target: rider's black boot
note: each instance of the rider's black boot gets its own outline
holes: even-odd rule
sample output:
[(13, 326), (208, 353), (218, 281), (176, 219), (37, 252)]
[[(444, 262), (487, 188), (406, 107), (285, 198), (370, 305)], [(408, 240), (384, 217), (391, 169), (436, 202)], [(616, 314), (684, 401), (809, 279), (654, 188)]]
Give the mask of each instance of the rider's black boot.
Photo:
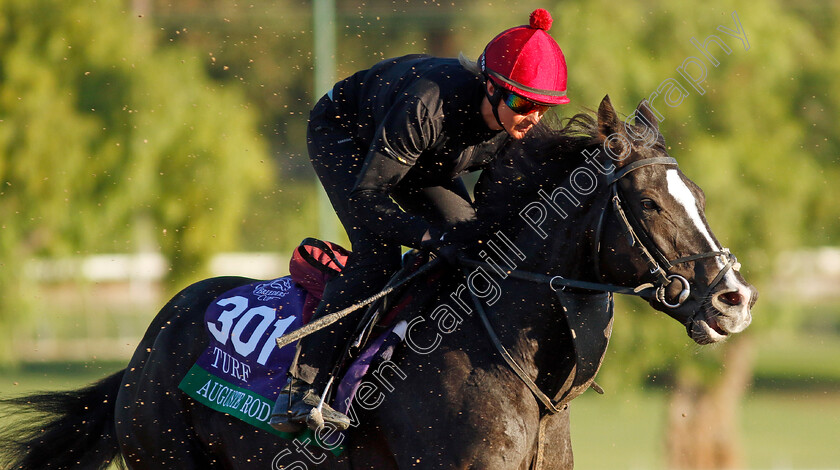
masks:
[(290, 377), (275, 403), (269, 424), (275, 429), (282, 432), (293, 433), (300, 431), (307, 427), (313, 430), (317, 430), (325, 426), (342, 431), (350, 427), (350, 419), (346, 415), (335, 410), (326, 403), (322, 402), (321, 398), (311, 385), (298, 379)]

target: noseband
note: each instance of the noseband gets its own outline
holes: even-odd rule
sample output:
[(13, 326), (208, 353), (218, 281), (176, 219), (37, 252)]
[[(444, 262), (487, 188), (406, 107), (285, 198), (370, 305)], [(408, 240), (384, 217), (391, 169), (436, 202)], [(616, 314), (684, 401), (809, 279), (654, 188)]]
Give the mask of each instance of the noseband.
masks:
[[(650, 287), (654, 288), (655, 298), (667, 308), (675, 309), (683, 305), (691, 293), (690, 284), (686, 278), (678, 274), (670, 273), (666, 270), (683, 263), (720, 256), (727, 260), (701, 297), (705, 297), (723, 278), (728, 271), (737, 265), (737, 258), (726, 248), (720, 251), (711, 251), (669, 260), (657, 246), (638, 218), (630, 211), (625, 209), (622, 192), (617, 183), (626, 175), (642, 167), (656, 165), (678, 165), (676, 159), (669, 157), (655, 157), (631, 163), (610, 175), (608, 179), (611, 195), (608, 203), (616, 214), (630, 245), (637, 247), (648, 264), (650, 273), (657, 277), (653, 283), (645, 284), (635, 289), (640, 290)], [(601, 281), (601, 275), (599, 267), (600, 253), (600, 241), (602, 234), (604, 218), (607, 207), (601, 213), (595, 233), (595, 277)], [(674, 304), (667, 300), (665, 290), (675, 280), (681, 283), (682, 289)]]

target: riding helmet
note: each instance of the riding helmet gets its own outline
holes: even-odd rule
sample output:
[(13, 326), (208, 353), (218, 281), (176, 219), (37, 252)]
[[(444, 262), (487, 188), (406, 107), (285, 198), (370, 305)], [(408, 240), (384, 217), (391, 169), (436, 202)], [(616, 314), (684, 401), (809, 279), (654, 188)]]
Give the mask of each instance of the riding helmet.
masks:
[(562, 50), (547, 32), (550, 28), (553, 20), (548, 12), (542, 8), (531, 12), (529, 24), (515, 27), (504, 31), (488, 43), (478, 61), (482, 71), (492, 79), (494, 84), (535, 102), (552, 105), (569, 103), (569, 99), (566, 95), (567, 71), (565, 59)]

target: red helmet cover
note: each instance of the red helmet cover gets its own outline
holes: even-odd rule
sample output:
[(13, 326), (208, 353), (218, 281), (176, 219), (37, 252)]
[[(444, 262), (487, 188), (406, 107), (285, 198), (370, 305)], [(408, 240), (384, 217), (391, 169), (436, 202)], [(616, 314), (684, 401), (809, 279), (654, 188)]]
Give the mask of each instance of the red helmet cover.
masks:
[(490, 75), (495, 84), (526, 98), (542, 103), (555, 105), (568, 103), (569, 99), (566, 95), (567, 69), (563, 52), (547, 31), (551, 26), (552, 20), (550, 14), (545, 9), (537, 9), (530, 15), (530, 24), (511, 28), (501, 33), (488, 43), (479, 60), (482, 70)]

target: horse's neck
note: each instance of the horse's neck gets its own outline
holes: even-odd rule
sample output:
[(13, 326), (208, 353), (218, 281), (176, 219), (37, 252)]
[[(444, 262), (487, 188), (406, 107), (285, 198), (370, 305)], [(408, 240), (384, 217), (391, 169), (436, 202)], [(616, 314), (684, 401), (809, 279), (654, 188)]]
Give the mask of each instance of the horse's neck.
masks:
[(599, 178), (597, 191), (590, 195), (579, 197), (580, 206), (563, 206), (565, 214), (561, 214), (551, 209), (549, 203), (543, 202), (547, 208), (547, 220), (541, 224), (542, 234), (526, 223), (514, 242), (521, 248), (525, 258), (520, 269), (554, 276), (558, 275), (568, 279), (574, 279), (586, 281), (597, 281), (596, 276), (598, 259), (596, 241), (600, 216), (606, 205), (606, 186)]
[[(488, 312), (501, 340), (516, 360), (547, 393), (559, 389), (574, 363), (569, 332), (564, 313), (553, 289), (545, 282), (524, 281), (510, 275), (500, 284), (503, 296)], [(602, 189), (581, 200), (580, 206), (568, 212), (565, 218), (553, 212), (542, 226), (547, 234), (546, 238), (526, 225), (513, 242), (508, 258), (516, 263), (515, 271), (561, 276), (567, 279), (594, 281), (594, 263), (598, 262), (593, 242), (600, 214), (605, 204), (605, 186), (598, 182)]]

